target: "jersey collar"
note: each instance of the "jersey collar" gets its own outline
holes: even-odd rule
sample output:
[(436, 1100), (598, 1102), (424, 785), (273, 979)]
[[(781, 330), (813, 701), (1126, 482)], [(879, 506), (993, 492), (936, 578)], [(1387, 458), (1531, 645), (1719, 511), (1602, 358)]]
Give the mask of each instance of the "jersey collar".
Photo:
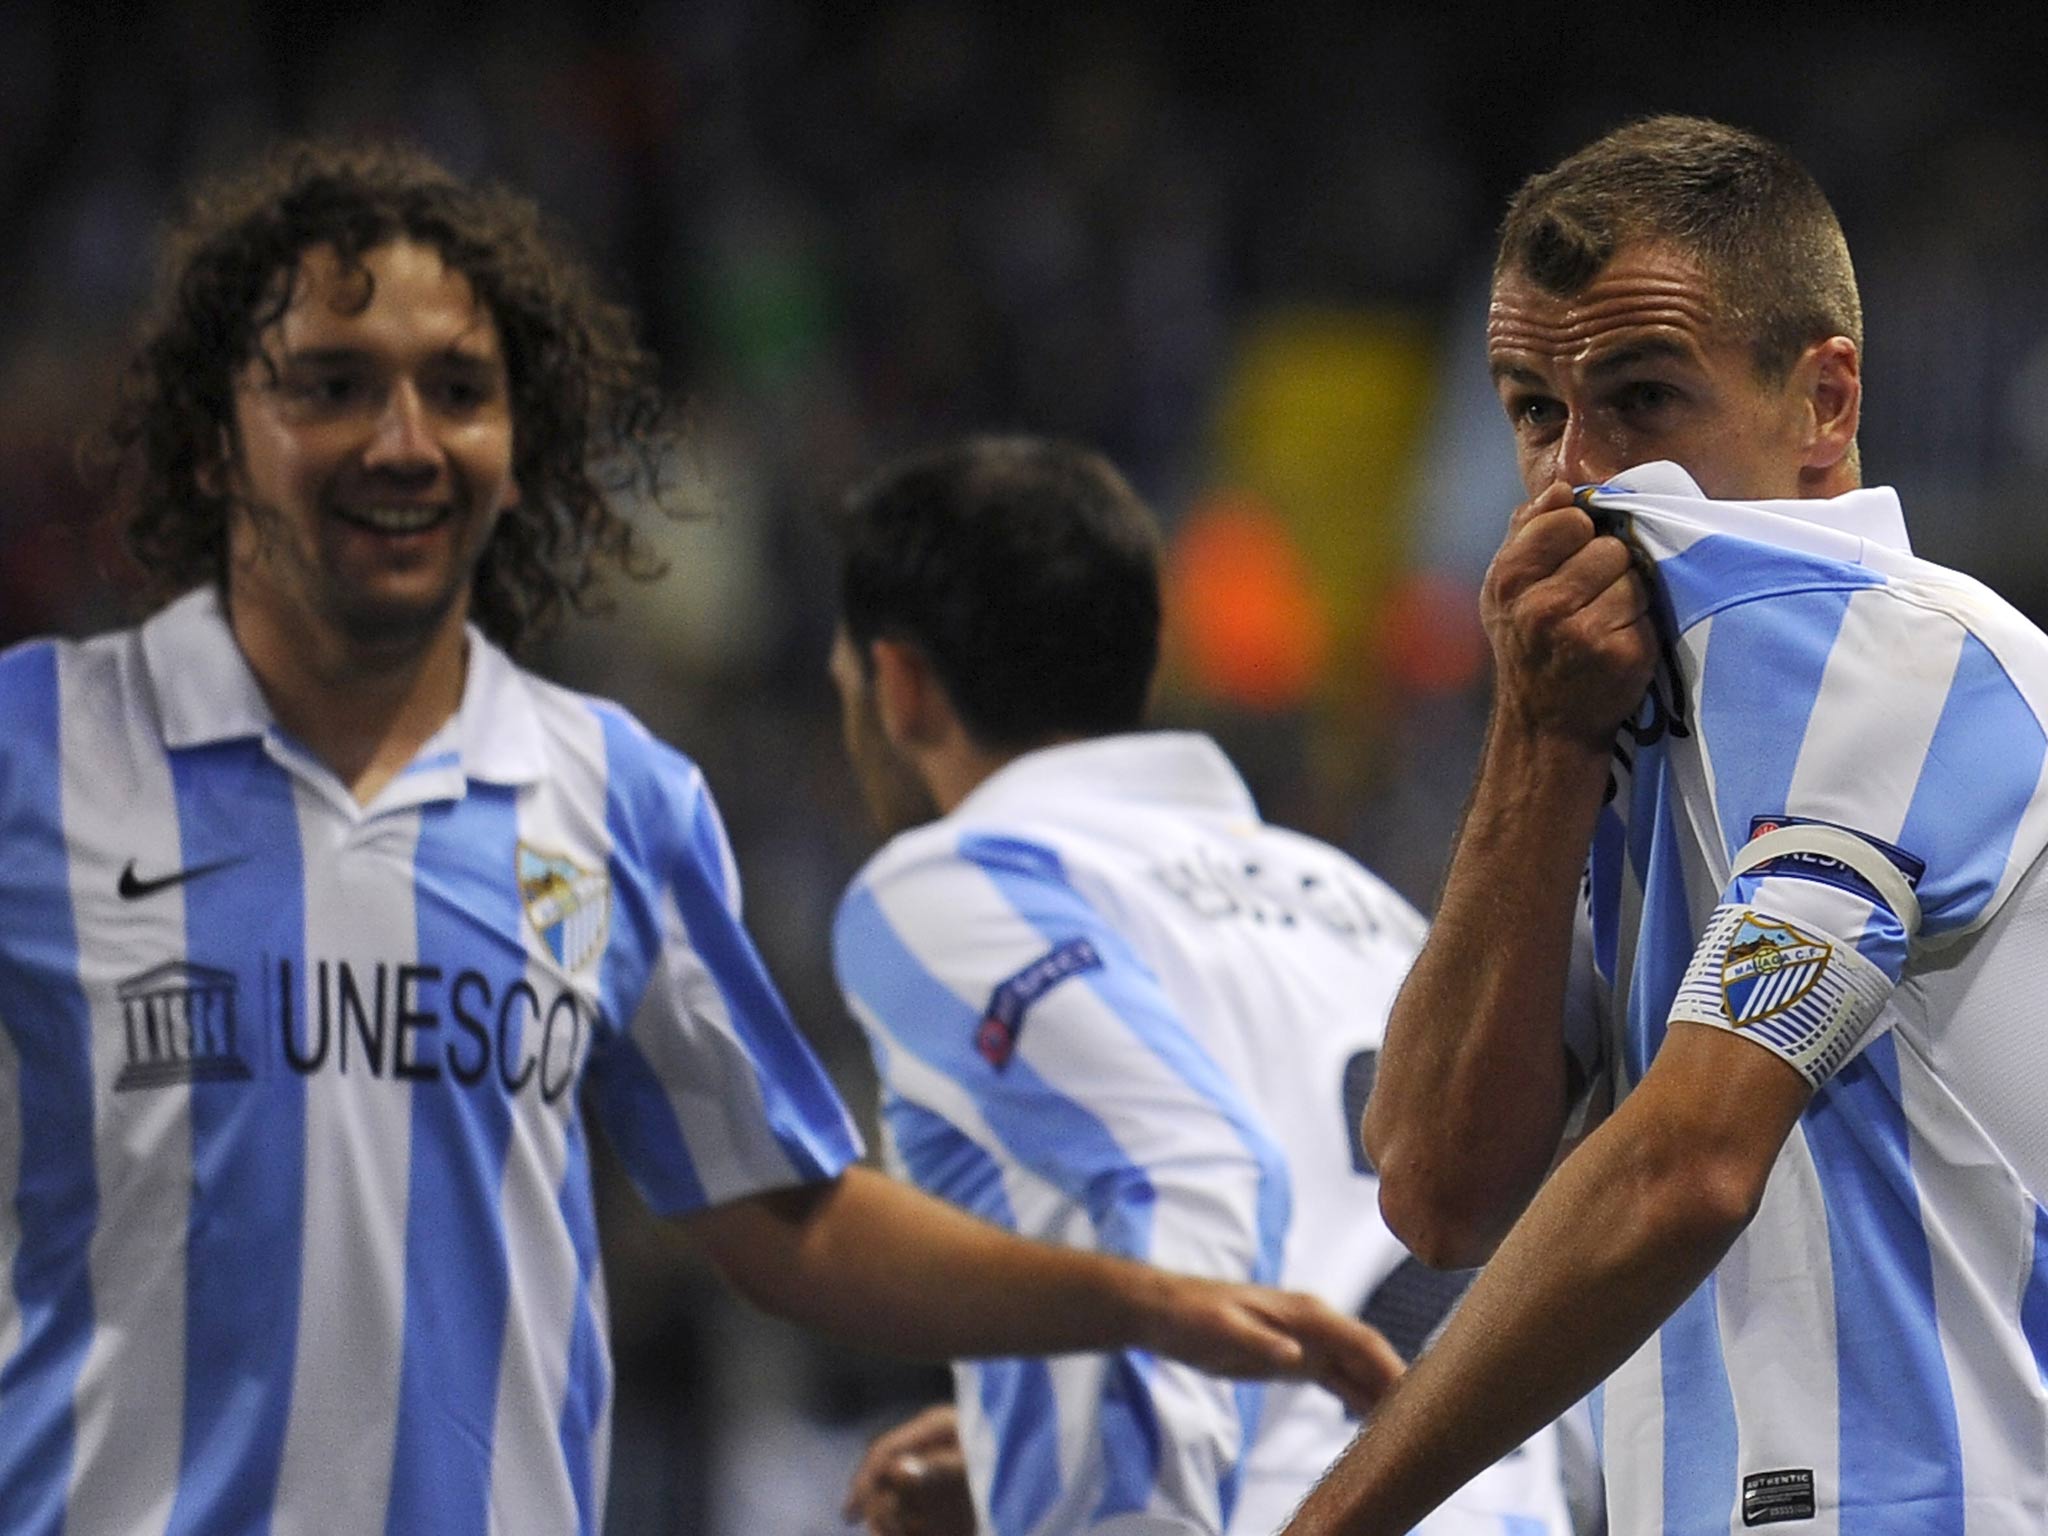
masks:
[(1217, 812), (1257, 820), (1257, 811), (1248, 788), (1220, 748), (1206, 735), (1189, 732), (1142, 732), (1101, 737), (1036, 749), (1011, 760), (977, 786), (955, 808), (953, 816), (987, 816), (1014, 807), (1036, 809), (1069, 795), (1131, 800)]
[[(165, 746), (174, 750), (237, 739), (260, 738), (279, 743), (288, 755), (304, 755), (279, 728), (225, 618), (217, 589), (208, 584), (178, 599), (141, 626), (141, 642)], [(467, 630), (469, 657), (463, 696), (455, 717), (427, 743), (401, 778), (456, 776), (448, 794), (461, 794), (461, 778), (513, 785), (538, 781), (545, 769), (544, 735), (524, 674), (472, 624)]]
[(1668, 461), (1654, 461), (1628, 469), (1607, 482), (1601, 491), (1628, 495), (1682, 517), (1705, 529), (1797, 548), (1809, 547), (1813, 541), (1806, 529), (1817, 528), (1908, 556), (1912, 552), (1899, 497), (1892, 487), (1859, 488), (1832, 498), (1803, 498), (1744, 501), (1707, 499), (1683, 467)]

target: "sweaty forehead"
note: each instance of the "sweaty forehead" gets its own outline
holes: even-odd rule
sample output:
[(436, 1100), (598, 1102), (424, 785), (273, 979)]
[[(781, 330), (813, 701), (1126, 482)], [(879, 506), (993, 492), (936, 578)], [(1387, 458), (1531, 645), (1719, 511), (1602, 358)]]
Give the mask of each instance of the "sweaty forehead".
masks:
[(1650, 344), (1661, 350), (1703, 348), (1717, 338), (1719, 313), (1710, 284), (1695, 263), (1680, 254), (1653, 249), (1622, 251), (1578, 292), (1561, 296), (1546, 290), (1518, 268), (1503, 272), (1494, 285), (1488, 315), (1488, 353), (1495, 373), (1530, 365), (1591, 363), (1607, 354)]

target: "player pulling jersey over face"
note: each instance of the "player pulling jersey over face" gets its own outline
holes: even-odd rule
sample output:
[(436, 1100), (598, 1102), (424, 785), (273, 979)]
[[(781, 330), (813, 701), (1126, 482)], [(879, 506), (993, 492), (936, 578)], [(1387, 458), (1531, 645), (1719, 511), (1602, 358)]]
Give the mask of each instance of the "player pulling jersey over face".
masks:
[[(1718, 123), (1665, 117), (1620, 128), (1524, 185), (1504, 224), (1489, 345), (1530, 491), (1489, 571), (1483, 603), (1499, 666), (1490, 736), (1435, 925), (1395, 1009), (1368, 1124), (1396, 1224), (1435, 1254), (1495, 1255), (1441, 1341), (1288, 1529), (1293, 1533), (1398, 1533), (1489, 1449), (1605, 1374), (1605, 1464), (1613, 1528), (1703, 1534), (1784, 1522), (1825, 1532), (2034, 1531), (2048, 1518), (2048, 1150), (2032, 1086), (2048, 1068), (2033, 998), (2048, 916), (2042, 775), (2048, 640), (1974, 582), (1910, 557), (1895, 496), (1859, 489), (1860, 307), (1840, 227), (1812, 179), (1779, 147)], [(1555, 1166), (1577, 1092), (1612, 1112)]]

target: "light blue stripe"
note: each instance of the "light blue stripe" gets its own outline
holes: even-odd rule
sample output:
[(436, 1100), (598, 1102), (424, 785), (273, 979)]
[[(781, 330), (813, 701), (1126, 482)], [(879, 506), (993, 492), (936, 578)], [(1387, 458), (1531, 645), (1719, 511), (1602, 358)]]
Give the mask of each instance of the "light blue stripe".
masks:
[(1155, 979), (1125, 941), (1068, 881), (1056, 851), (1043, 846), (1010, 839), (971, 837), (962, 839), (960, 854), (984, 870), (1011, 906), (1053, 947), (1079, 937), (1093, 942), (1106, 964), (1079, 976), (1147, 1048), (1227, 1122), (1259, 1171), (1257, 1210), (1259, 1245), (1251, 1278), (1266, 1285), (1277, 1281), (1291, 1212), (1291, 1188), (1285, 1155), (1238, 1090), (1172, 1011)]
[(1603, 1470), (1609, 1463), (1609, 1455), (1605, 1439), (1605, 1386), (1604, 1382), (1592, 1389), (1586, 1398), (1596, 1459)]
[(1747, 603), (1722, 611), (1710, 632), (1701, 678), (1700, 724), (1711, 753), (1715, 794), (1729, 855), (1747, 842), (1753, 815), (1786, 813), (1793, 773), (1821, 687), (1826, 663), (1842, 624), (1851, 591), (1818, 591), (1767, 603)]
[[(666, 1091), (643, 1052), (628, 1034), (664, 944), (663, 884), (642, 815), (673, 819), (676, 810), (657, 794), (635, 799), (641, 788), (635, 775), (613, 773), (608, 778), (606, 818), (613, 849), (608, 865), (612, 903), (605, 951), (600, 964), (600, 1015), (587, 1065), (591, 1104), (630, 1179), (651, 1209), (667, 1216), (701, 1209), (708, 1200)], [(612, 711), (599, 710), (609, 762), (646, 751), (638, 732)]]
[(1501, 1514), (1502, 1536), (1549, 1536), (1548, 1527), (1544, 1521), (1536, 1517), (1520, 1514)]
[(578, 1280), (568, 1354), (566, 1392), (558, 1426), (562, 1455), (576, 1505), (579, 1536), (595, 1536), (603, 1505), (603, 1489), (597, 1485), (596, 1448), (609, 1397), (609, 1372), (593, 1294), (593, 1280), (600, 1260), (587, 1143), (580, 1115), (570, 1115), (566, 1129), (566, 1164), (558, 1204), (577, 1259)]
[(290, 777), (253, 739), (173, 752), (171, 766), (185, 867), (238, 858), (247, 861), (183, 886), (188, 961), (236, 974), (237, 1045), (255, 1078), (191, 1083), (192, 1191), (186, 1242), (186, 1369), (181, 1480), (167, 1529), (171, 1534), (267, 1530), (281, 1462), (296, 1355), (304, 1217), (306, 1090), (270, 1043), (266, 987), (287, 961), (295, 978), (304, 976), (305, 911), (299, 828)]
[(1664, 1530), (1676, 1536), (1698, 1536), (1728, 1530), (1738, 1493), (1738, 1435), (1734, 1402), (1722, 1349), (1715, 1302), (1715, 1279), (1711, 1274), (1662, 1326), (1659, 1336), (1663, 1403), (1663, 1474)]
[(0, 655), (0, 718), (6, 722), (0, 781), (0, 1012), (17, 1059), (20, 1132), (19, 1182), (12, 1193), (19, 1243), (9, 1275), (21, 1328), (19, 1343), (0, 1371), (0, 1530), (31, 1536), (55, 1536), (62, 1530), (75, 1450), (72, 1396), (94, 1327), (88, 1250), (98, 1217), (94, 1148), (94, 1095), (89, 1014), (78, 981), (78, 950), (61, 816), (57, 649), (43, 643)]
[[(1611, 805), (1603, 807), (1597, 819), (1588, 870), (1591, 911), (1617, 911), (1622, 887), (1628, 833), (1619, 815)], [(1594, 963), (1599, 975), (1611, 985), (1615, 982), (1618, 947), (1617, 923), (1595, 923)]]
[(1691, 957), (1698, 925), (1693, 921), (1680, 846), (1685, 814), (1676, 803), (1676, 787), (1666, 769), (1662, 743), (1643, 752), (1650, 773), (1637, 779), (1630, 824), (1631, 852), (1642, 893), (1640, 926), (1629, 993), (1624, 1048), (1631, 1083), (1640, 1081), (1665, 1040), (1670, 1010)]
[[(1080, 977), (1143, 1044), (1226, 1121), (1259, 1170), (1257, 1213), (1259, 1247), (1250, 1279), (1267, 1285), (1278, 1281), (1291, 1210), (1291, 1183), (1283, 1152), (1225, 1074), (1171, 1011), (1156, 981), (1124, 940), (1072, 885), (1055, 850), (1019, 839), (972, 836), (961, 839), (960, 855), (984, 870), (1013, 909), (1053, 947), (1079, 938), (1094, 944), (1106, 963)], [(1096, 1518), (1143, 1509), (1158, 1473), (1157, 1427), (1148, 1434), (1111, 1439), (1112, 1452), (1121, 1450), (1132, 1465), (1114, 1467)], [(1241, 1486), (1243, 1458), (1253, 1442), (1263, 1404), (1263, 1387), (1242, 1382), (1234, 1392), (1240, 1415), (1240, 1453), (1225, 1473), (1219, 1492), (1226, 1520)]]
[[(995, 1459), (990, 1486), (990, 1513), (998, 1536), (1022, 1536), (1036, 1527), (1061, 1494), (1055, 1395), (1046, 1361), (1016, 1358), (972, 1362), (983, 1410), (995, 1435)], [(1018, 1225), (1004, 1189), (1001, 1169), (989, 1154), (948, 1121), (913, 1103), (896, 1098), (890, 1107), (892, 1135), (907, 1172), (919, 1187), (941, 1194), (958, 1187), (979, 1191), (976, 1215), (1013, 1232)]]
[(2037, 1204), (2034, 1208), (2033, 1262), (2023, 1294), (2020, 1315), (2022, 1331), (2030, 1346), (2042, 1381), (2048, 1386), (2048, 1211)]
[(1927, 935), (1948, 932), (1968, 924), (1982, 912), (1997, 888), (2023, 815), (2035, 794), (2048, 744), (2040, 723), (1988, 649), (1973, 636), (1966, 638), (1897, 843), (1927, 863), (1927, 873), (1919, 889)]
[(1866, 1520), (1884, 1524), (1910, 1508), (1913, 1530), (1963, 1531), (1960, 1431), (1939, 1336), (1930, 1255), (1910, 1161), (1907, 1127), (1900, 1101), (1896, 1041), (1886, 1032), (1820, 1090), (1801, 1121), (1826, 1204), (1834, 1289), (1840, 1410), (1840, 1481), (1845, 1531)]
[(725, 841), (700, 777), (684, 757), (643, 737), (613, 711), (602, 710), (614, 805), (609, 810), (617, 854), (641, 863), (644, 871), (668, 883), (692, 945), (718, 989), (734, 1032), (749, 1059), (772, 1135), (800, 1178), (814, 1180), (835, 1176), (861, 1154), (844, 1106), (803, 1036), (798, 1032), (746, 932), (729, 909), (723, 862), (706, 867), (699, 849)]
[(1083, 1105), (1051, 1088), (1022, 1056), (1013, 1056), (1003, 1073), (1002, 1093), (992, 1094), (996, 1071), (972, 1047), (979, 1016), (925, 969), (892, 928), (868, 887), (855, 885), (843, 900), (835, 928), (835, 954), (844, 988), (886, 1026), (899, 1045), (967, 1090), (1010, 1155), (1087, 1209), (1103, 1249), (1129, 1257), (1148, 1256), (1155, 1192), (1145, 1171), (1132, 1162), (1096, 1116)]
[[(415, 862), (416, 915), (420, 960), (453, 975), (458, 962), (483, 974), (490, 986), (493, 1033), (492, 1069), (473, 1087), (447, 1077), (413, 1085), (405, 1267), (405, 1317), (388, 1528), (389, 1535), (482, 1533), (487, 1529), (499, 1372), (509, 1304), (509, 1273), (501, 1201), (505, 1160), (512, 1127), (512, 1090), (532, 1052), (530, 1005), (513, 1002), (527, 969), (516, 880), (516, 791), (472, 780), (464, 798), (423, 806)], [(540, 1087), (529, 1079), (521, 1092), (538, 1095)]]
[(1868, 568), (1725, 534), (1711, 534), (1657, 563), (1657, 573), (1680, 633), (1734, 605), (1768, 597), (1775, 605), (1790, 597), (1820, 593), (1843, 595), (1884, 583), (1884, 577)]

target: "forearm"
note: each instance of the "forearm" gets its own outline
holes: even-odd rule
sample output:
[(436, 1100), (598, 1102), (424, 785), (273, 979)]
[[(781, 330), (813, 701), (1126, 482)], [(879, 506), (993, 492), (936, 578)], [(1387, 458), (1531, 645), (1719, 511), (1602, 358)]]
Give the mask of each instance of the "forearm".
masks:
[(1562, 1023), (1575, 905), (1609, 764), (1606, 754), (1530, 731), (1512, 719), (1496, 718), (1429, 937), (1392, 1010), (1365, 1127), (1366, 1142), (1382, 1179), (1382, 1202), (1396, 1231), (1429, 1262), (1461, 1266), (1482, 1260), (1524, 1207), (1554, 1159), (1569, 1105)]
[(714, 1263), (749, 1300), (790, 1321), (891, 1353), (934, 1359), (1110, 1349), (1144, 1341), (1165, 1278), (1143, 1265), (1017, 1238), (880, 1174), (856, 1166), (832, 1183), (759, 1198), (698, 1218)]
[(1671, 1141), (1642, 1138), (1629, 1105), (1558, 1170), (1480, 1277), (1444, 1334), (1403, 1381), (1287, 1528), (1286, 1536), (1366, 1536), (1406, 1532), (1441, 1500), (1562, 1412), (1620, 1365), (1701, 1282), (1747, 1222), (1751, 1207), (1748, 1184), (1691, 1165)]

